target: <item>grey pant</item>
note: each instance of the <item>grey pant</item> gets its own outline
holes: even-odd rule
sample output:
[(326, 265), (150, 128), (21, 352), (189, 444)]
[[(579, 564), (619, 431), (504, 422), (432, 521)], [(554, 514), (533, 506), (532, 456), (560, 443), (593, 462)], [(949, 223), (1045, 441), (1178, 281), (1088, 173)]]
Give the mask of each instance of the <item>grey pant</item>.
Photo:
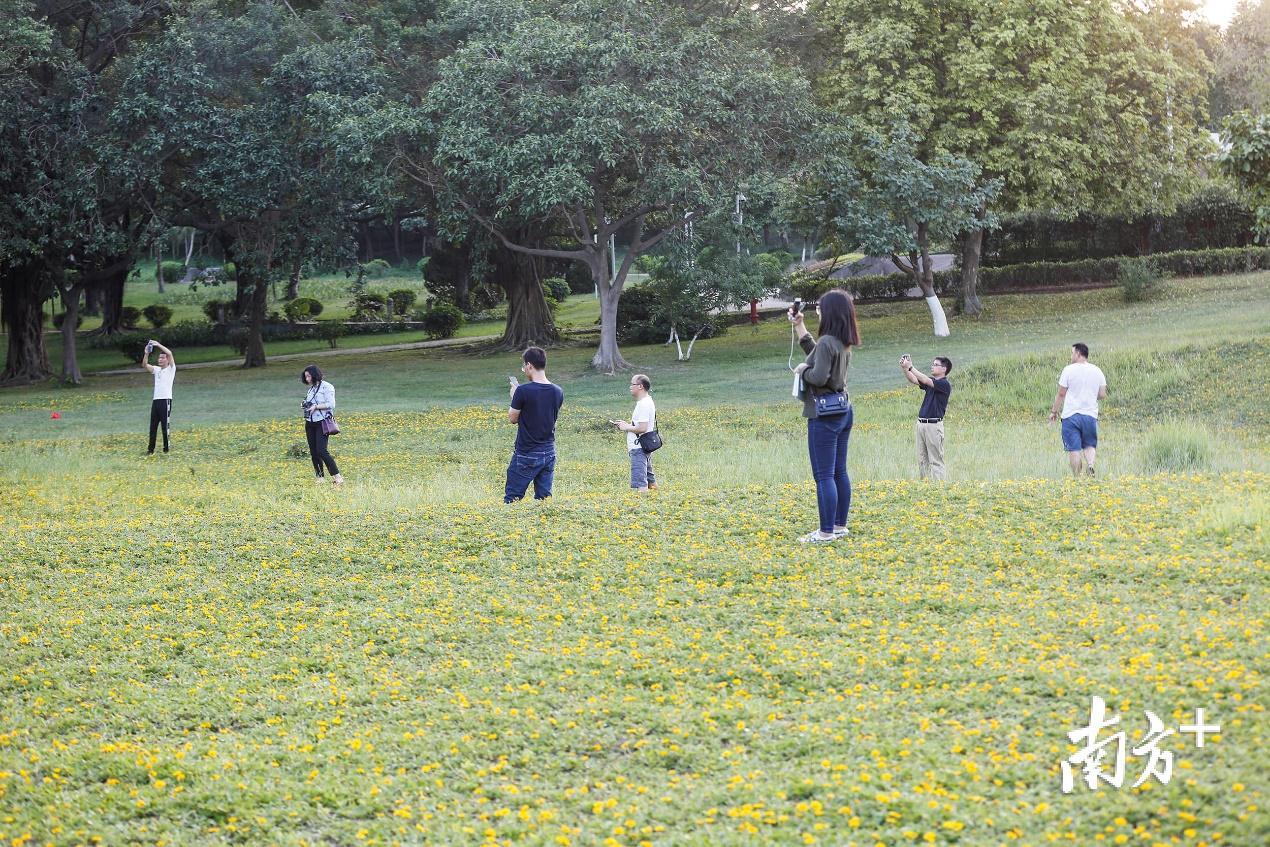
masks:
[(920, 477), (943, 481), (947, 478), (944, 460), (944, 427), (942, 421), (937, 423), (925, 423), (917, 422), (915, 426), (916, 445)]
[(628, 450), (631, 461), (630, 486), (634, 489), (640, 489), (657, 484), (650, 454), (639, 448)]

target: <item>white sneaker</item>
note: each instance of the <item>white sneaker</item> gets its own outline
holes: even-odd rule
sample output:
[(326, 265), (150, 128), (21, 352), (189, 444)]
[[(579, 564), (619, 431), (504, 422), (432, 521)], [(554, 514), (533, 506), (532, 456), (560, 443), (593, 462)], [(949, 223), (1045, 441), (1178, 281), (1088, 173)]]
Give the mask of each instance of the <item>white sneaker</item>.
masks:
[(832, 533), (834, 538), (838, 539), (849, 536), (851, 531), (846, 527), (839, 527), (835, 526)]
[(799, 543), (810, 544), (828, 543), (836, 540), (837, 536), (831, 533), (830, 535), (822, 535), (819, 530), (814, 530), (798, 539)]

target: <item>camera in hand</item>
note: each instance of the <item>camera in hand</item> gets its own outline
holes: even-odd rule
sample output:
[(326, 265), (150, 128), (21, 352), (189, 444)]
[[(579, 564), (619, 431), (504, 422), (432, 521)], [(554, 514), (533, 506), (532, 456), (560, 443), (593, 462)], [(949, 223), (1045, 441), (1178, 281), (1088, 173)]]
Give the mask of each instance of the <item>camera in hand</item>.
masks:
[(803, 302), (801, 298), (796, 298), (793, 304), (792, 311), (793, 315), (797, 316), (801, 313), (803, 306)]

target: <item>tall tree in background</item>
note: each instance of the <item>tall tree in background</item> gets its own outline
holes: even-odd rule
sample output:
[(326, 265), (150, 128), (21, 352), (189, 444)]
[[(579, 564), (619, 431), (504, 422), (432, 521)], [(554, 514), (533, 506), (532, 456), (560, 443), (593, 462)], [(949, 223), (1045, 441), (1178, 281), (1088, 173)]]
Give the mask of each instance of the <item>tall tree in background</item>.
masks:
[[(678, 227), (687, 213), (729, 207), (739, 184), (790, 155), (803, 125), (803, 85), (755, 42), (747, 16), (688, 25), (680, 9), (632, 0), (575, 0), (561, 4), (473, 5), (461, 13), (489, 23), (440, 64), (438, 79), (427, 96), (426, 142), (422, 151), (402, 150), (411, 173), (461, 207), (512, 251), (585, 263), (601, 296), (601, 340), (592, 365), (606, 374), (627, 366), (617, 346), (616, 308), (633, 261)], [(517, 240), (514, 232), (528, 221), (543, 221), (563, 236), (560, 246), (544, 246)], [(610, 237), (623, 233), (630, 244), (614, 275), (610, 270)]]
[(919, 142), (918, 157), (929, 164), (939, 154), (952, 154), (976, 163), (984, 181), (1000, 181), (1001, 189), (975, 225), (962, 232), (962, 296), (967, 313), (978, 314), (977, 276), (983, 233), (990, 210), (1003, 214), (1033, 210), (1068, 216), (1088, 208), (1175, 203), (1205, 143), (1197, 128), (1202, 122), (1206, 92), (1203, 55), (1186, 47), (1155, 43), (1143, 33), (1153, 25), (1180, 23), (1181, 5), (1151, 4), (1146, 11), (1105, 0), (1074, 4), (1060, 0), (955, 0), (937, 5), (918, 0), (816, 0), (811, 7), (824, 32), (823, 59), (816, 87), (823, 103), (880, 131), (902, 119)]
[(1261, 114), (1270, 113), (1270, 4), (1263, 0), (1240, 0), (1232, 20), (1223, 33), (1216, 57), (1216, 84), (1220, 94), (1218, 107), (1223, 115), (1243, 110)]
[[(42, 303), (59, 292), (73, 313), (85, 288), (111, 278), (135, 251), (143, 228), (132, 211), (142, 201), (117, 167), (122, 138), (111, 133), (103, 118), (117, 94), (117, 60), (151, 35), (169, 12), (170, 3), (148, 0), (84, 3), (2, 1), (0, 8), (6, 23), (0, 38), (0, 190), (0, 308), (9, 342), (0, 382), (19, 383), (42, 380), (51, 375), (42, 335)], [(63, 374), (71, 381), (79, 381), (71, 319)]]
[(1238, 184), (1249, 207), (1253, 210), (1256, 230), (1262, 243), (1270, 242), (1270, 115), (1254, 115), (1248, 112), (1241, 112), (1227, 118), (1223, 127), (1223, 141), (1225, 149), (1222, 159), (1223, 166)]
[(379, 85), (376, 58), (357, 31), (342, 39), (324, 39), (291, 9), (271, 2), (253, 2), (238, 16), (223, 14), (211, 5), (199, 5), (131, 64), (126, 94), (114, 118), (135, 128), (133, 152), (142, 161), (159, 160), (165, 167), (155, 172), (165, 223), (194, 226), (219, 238), (232, 257), (246, 301), (248, 337), (244, 367), (259, 367), (266, 363), (262, 334), (270, 282), (293, 266), (296, 259), (352, 255), (351, 208), (364, 186), (355, 161), (360, 142), (330, 128), (376, 95)]

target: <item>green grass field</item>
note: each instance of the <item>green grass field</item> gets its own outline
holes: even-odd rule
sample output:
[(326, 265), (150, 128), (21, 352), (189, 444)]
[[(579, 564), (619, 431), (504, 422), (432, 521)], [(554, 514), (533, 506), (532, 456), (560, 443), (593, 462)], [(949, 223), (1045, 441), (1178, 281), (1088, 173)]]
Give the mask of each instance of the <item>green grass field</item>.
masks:
[[(773, 321), (698, 343), (690, 363), (662, 345), (623, 350), (652, 379), (666, 448), (655, 456), (662, 489), (646, 499), (628, 492), (624, 443), (603, 421), (630, 413), (625, 379), (590, 374), (584, 345), (550, 351), (549, 374), (565, 388), (555, 498), (544, 504), (499, 502), (514, 429), (506, 423), (506, 379), (518, 357), (437, 350), (332, 357), (320, 363), (337, 387), (343, 431), (331, 444), (348, 482), (341, 490), (315, 487), (301, 444), (299, 364), (247, 372), (224, 366), (177, 374), (173, 455), (144, 457), (149, 375), (91, 379), (81, 388), (41, 388), (0, 393), (0, 639), (0, 841), (11, 844), (660, 844), (1259, 845), (1266, 842), (1266, 564), (1270, 431), (1257, 378), (1270, 349), (1270, 274), (1169, 281), (1154, 301), (1126, 306), (1114, 291), (990, 298), (984, 319), (953, 318), (951, 339), (933, 340), (923, 303), (862, 307), (863, 346), (852, 361), (851, 538), (811, 550), (794, 541), (816, 523), (803, 423), (788, 392), (788, 329)], [(1060, 763), (1076, 750), (1066, 733), (1086, 726), (1092, 696), (1103, 697), (1134, 745), (1145, 739), (1148, 709), (1175, 731), (1159, 745), (1174, 754), (1172, 781), (1132, 788), (1147, 760), (1130, 754), (1123, 788), (1060, 790)], [(1074, 340), (1085, 340), (1109, 378), (1096, 481), (1070, 481), (1056, 431), (1043, 420)], [(949, 485), (915, 481), (912, 423), (920, 398), (895, 367), (900, 352), (955, 359), (948, 429)], [(1176, 730), (1200, 709), (1223, 730), (1202, 748)]]

